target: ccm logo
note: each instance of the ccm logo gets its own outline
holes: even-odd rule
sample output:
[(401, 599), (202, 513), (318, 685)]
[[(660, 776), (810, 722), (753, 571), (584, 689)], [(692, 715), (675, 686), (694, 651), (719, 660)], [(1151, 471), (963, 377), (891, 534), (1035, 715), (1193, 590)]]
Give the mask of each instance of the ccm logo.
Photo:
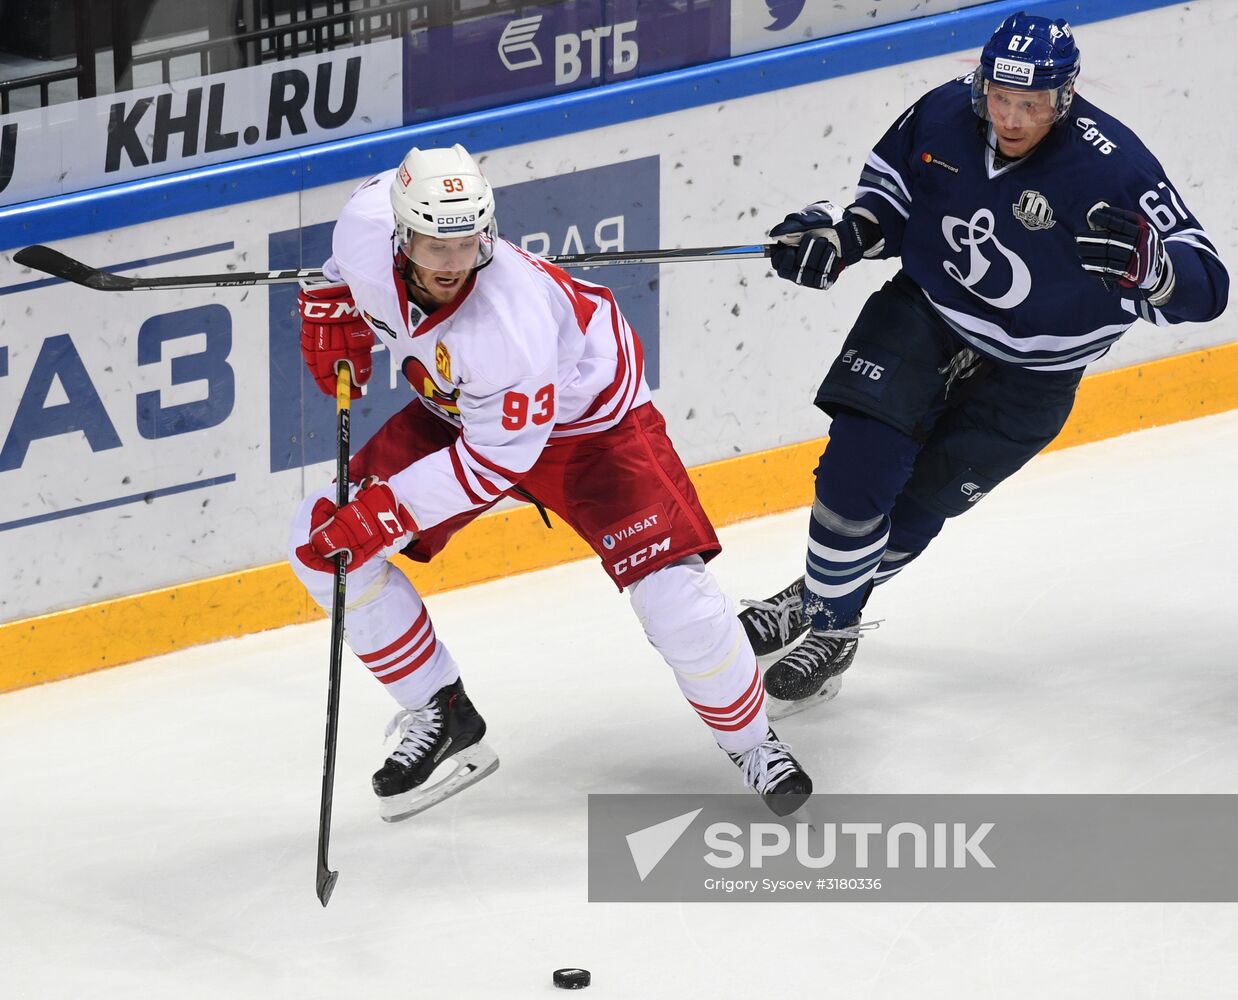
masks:
[(617, 575), (623, 575), (629, 568), (633, 568), (647, 561), (657, 553), (669, 551), (671, 540), (669, 536), (660, 541), (637, 550), (630, 555), (618, 561), (613, 567), (613, 572)]
[(379, 522), (389, 535), (396, 536), (400, 536), (404, 534), (405, 530), (398, 517), (394, 512), (388, 511), (383, 511), (379, 513)]
[(338, 319), (358, 316), (359, 312), (354, 302), (350, 301), (323, 301), (303, 300), (301, 304), (301, 314), (305, 319), (323, 320)]

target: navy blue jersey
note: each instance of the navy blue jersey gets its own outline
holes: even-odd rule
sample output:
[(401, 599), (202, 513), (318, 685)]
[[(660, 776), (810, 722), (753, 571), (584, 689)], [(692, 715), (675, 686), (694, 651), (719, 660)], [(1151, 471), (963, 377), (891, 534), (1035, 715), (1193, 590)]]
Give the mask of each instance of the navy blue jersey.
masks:
[[(1211, 241), (1164, 174), (1161, 165), (1129, 129), (1076, 94), (1069, 113), (1025, 158), (1007, 164), (995, 154), (989, 125), (974, 115), (969, 77), (933, 89), (900, 117), (873, 149), (862, 171), (855, 204), (871, 213), (880, 224), (885, 241), (878, 257), (901, 256), (903, 268), (955, 331), (977, 351), (998, 361), (1047, 371), (1081, 367), (1099, 357), (1140, 317), (1158, 324), (1211, 320), (1226, 307), (1229, 277)], [(1171, 300), (1160, 310), (1149, 306), (1136, 289), (1107, 289), (1098, 276), (1081, 269), (1074, 237), (1088, 231), (1086, 212), (1100, 201), (1143, 214), (1158, 229), (1175, 267), (1177, 283)]]

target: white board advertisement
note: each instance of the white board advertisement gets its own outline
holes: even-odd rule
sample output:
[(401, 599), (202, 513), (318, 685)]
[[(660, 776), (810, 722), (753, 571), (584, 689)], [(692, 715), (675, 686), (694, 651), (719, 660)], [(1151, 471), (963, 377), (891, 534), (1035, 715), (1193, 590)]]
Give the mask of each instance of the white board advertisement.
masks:
[(771, 0), (731, 0), (731, 54), (740, 55), (928, 16), (934, 16), (985, 3), (990, 0), (937, 0), (928, 4), (922, 0)]
[(194, 168), (400, 126), (402, 122), (402, 40), (394, 39), (350, 48), (22, 112), (0, 117), (0, 206)]

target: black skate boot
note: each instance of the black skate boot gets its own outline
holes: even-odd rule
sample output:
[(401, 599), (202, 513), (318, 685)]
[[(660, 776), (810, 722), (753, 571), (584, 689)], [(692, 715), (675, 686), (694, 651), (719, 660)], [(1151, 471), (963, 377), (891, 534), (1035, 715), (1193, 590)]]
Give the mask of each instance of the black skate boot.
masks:
[(811, 779), (793, 756), (789, 746), (778, 739), (771, 728), (765, 740), (750, 750), (739, 754), (727, 752), (731, 759), (742, 771), (746, 786), (756, 791), (771, 811), (780, 816), (790, 815), (805, 804), (813, 788)]
[(808, 630), (810, 624), (803, 612), (803, 578), (799, 577), (790, 585), (767, 600), (741, 600), (746, 609), (739, 613), (738, 618), (747, 634), (756, 655), (762, 657), (785, 653), (794, 642)]
[(860, 617), (858, 613), (847, 626), (839, 629), (811, 630), (797, 647), (769, 667), (764, 676), (764, 686), (771, 703), (768, 707), (769, 717), (774, 721), (832, 699), (841, 687), (840, 675), (850, 666), (855, 656), (861, 631)]
[[(372, 776), (373, 787), (380, 800), (383, 819), (389, 822), (405, 819), (438, 803), (480, 780), (498, 768), (498, 758), (482, 741), (486, 731), (486, 724), (464, 691), (461, 679), (437, 691), (426, 707), (398, 712), (387, 728), (387, 736), (399, 730), (400, 742), (381, 768)], [(439, 769), (450, 765), (451, 770), (435, 780), (429, 781)]]

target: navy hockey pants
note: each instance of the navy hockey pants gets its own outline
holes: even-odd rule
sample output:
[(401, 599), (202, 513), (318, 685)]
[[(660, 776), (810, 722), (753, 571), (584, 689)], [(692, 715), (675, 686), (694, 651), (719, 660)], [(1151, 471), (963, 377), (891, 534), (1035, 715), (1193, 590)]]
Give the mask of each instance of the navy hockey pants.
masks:
[(830, 441), (817, 469), (817, 500), (826, 508), (854, 523), (889, 516), (889, 540), (873, 579), (876, 584), (890, 578), (926, 548), (948, 518), (964, 513), (1039, 452), (1060, 432), (1071, 410), (1083, 369), (1055, 372), (1036, 371), (998, 363), (976, 355), (935, 312), (912, 281), (901, 272), (869, 298), (817, 393), (815, 404), (834, 417)]

